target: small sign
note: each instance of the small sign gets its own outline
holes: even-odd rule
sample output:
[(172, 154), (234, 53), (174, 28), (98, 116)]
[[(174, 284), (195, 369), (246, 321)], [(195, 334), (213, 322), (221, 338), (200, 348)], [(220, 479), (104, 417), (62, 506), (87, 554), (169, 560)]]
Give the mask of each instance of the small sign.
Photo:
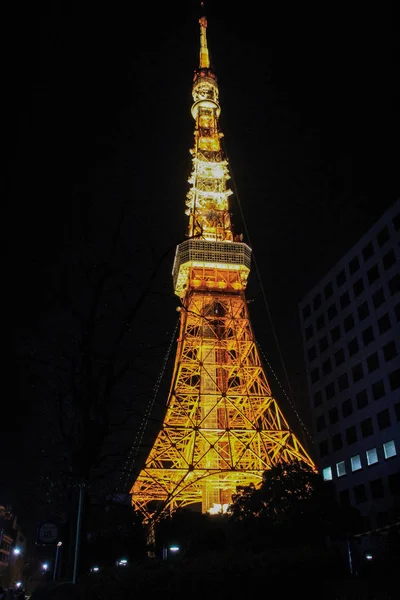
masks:
[(59, 528), (57, 524), (53, 522), (42, 521), (38, 524), (37, 533), (37, 537), (36, 544), (41, 545), (54, 545), (58, 542), (59, 538)]

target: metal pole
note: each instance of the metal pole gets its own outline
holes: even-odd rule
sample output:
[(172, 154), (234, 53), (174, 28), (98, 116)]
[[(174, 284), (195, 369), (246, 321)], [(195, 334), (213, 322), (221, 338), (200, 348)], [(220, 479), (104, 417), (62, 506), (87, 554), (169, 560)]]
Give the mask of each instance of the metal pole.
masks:
[(73, 578), (73, 583), (76, 583), (77, 573), (78, 560), (79, 550), (80, 537), (81, 523), (82, 509), (83, 499), (83, 495), (85, 484), (80, 484), (79, 489), (79, 502), (78, 509), (77, 526), (76, 530), (75, 551), (74, 561)]
[(53, 574), (53, 580), (56, 580), (58, 567), (59, 551), (60, 547), (62, 546), (62, 542), (59, 541), (57, 544), (56, 551), (55, 562)]

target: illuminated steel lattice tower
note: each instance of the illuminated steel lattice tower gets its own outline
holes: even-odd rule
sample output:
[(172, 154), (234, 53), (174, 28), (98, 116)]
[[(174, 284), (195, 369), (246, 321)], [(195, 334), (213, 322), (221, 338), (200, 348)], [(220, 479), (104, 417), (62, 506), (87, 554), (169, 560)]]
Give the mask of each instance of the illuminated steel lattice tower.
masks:
[(271, 392), (260, 358), (250, 322), (245, 290), (251, 264), (251, 248), (233, 235), (227, 198), (233, 192), (227, 188), (228, 166), (222, 151), (219, 124), (220, 107), (217, 80), (210, 67), (206, 35), (207, 20), (202, 16), (200, 22), (200, 66), (195, 72), (192, 93), (194, 102), (191, 111), (195, 123), (192, 173), (189, 181), (191, 188), (187, 195), (188, 239), (177, 247), (173, 271), (174, 290), (181, 300), (180, 332), (172, 381), (163, 424), (144, 465), (131, 490), (133, 507), (148, 520), (179, 507), (201, 502), (202, 512), (220, 512), (229, 504), (238, 486), (261, 483), (262, 473), (281, 461), (300, 460), (314, 467), (314, 463), (291, 430)]

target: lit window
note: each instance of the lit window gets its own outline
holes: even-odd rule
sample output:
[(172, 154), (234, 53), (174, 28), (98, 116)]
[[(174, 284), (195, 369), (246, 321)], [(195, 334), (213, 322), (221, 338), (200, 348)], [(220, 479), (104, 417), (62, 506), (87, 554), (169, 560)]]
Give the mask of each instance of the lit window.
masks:
[(367, 463), (368, 465), (372, 465), (378, 462), (378, 458), (376, 448), (374, 448), (366, 451)]
[(345, 462), (343, 461), (336, 463), (336, 469), (338, 477), (344, 476), (346, 473)]
[(396, 450), (395, 443), (393, 440), (383, 444), (384, 455), (386, 459), (390, 458), (396, 455)]
[(361, 462), (360, 455), (356, 455), (352, 457), (351, 456), (350, 462), (351, 460), (351, 469), (353, 472), (361, 469), (362, 467)]
[(325, 467), (322, 472), (324, 481), (328, 481), (332, 480), (332, 468), (330, 467)]

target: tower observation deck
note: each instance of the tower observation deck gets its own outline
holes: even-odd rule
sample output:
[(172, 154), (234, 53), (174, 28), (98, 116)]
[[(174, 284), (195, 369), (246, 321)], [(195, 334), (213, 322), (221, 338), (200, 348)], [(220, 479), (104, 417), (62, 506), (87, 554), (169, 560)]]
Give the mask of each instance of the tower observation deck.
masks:
[(191, 114), (195, 122), (191, 172), (186, 203), (188, 222), (187, 239), (177, 246), (173, 268), (174, 291), (181, 301), (180, 326), (174, 369), (162, 427), (131, 490), (133, 508), (141, 512), (147, 522), (180, 507), (200, 504), (202, 512), (222, 512), (229, 504), (238, 487), (261, 483), (263, 472), (280, 462), (303, 461), (314, 468), (314, 463), (291, 429), (272, 394), (258, 351), (250, 320), (245, 291), (251, 265), (251, 248), (234, 234), (229, 211), (229, 168), (221, 147), (219, 91), (216, 77), (210, 67), (207, 39), (207, 20), (203, 16), (200, 21), (200, 66), (194, 73)]

